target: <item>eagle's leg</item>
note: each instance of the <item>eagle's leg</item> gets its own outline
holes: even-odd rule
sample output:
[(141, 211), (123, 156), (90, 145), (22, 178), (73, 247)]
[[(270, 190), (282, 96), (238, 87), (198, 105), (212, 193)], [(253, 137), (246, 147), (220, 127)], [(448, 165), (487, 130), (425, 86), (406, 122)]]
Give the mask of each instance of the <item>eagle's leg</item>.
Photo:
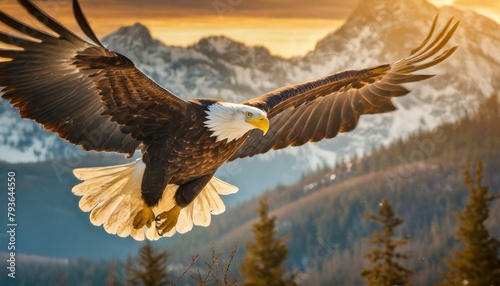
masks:
[(173, 208), (167, 211), (163, 212), (156, 216), (156, 228), (159, 235), (161, 236), (165, 233), (169, 232), (177, 223), (180, 212), (183, 208), (176, 204)]
[(145, 226), (149, 228), (154, 220), (155, 218), (154, 213), (151, 207), (146, 204), (144, 204), (143, 209), (138, 212), (134, 218), (133, 225), (135, 229), (139, 229)]
[(177, 190), (175, 194), (175, 198), (176, 204), (173, 208), (165, 212), (159, 214), (156, 218), (156, 227), (159, 235), (169, 232), (177, 223), (180, 212), (183, 208), (189, 205), (203, 189), (212, 178), (213, 174), (209, 175), (206, 175), (199, 178), (186, 183), (180, 186)]
[(149, 228), (155, 219), (155, 215), (152, 209), (153, 206), (157, 205), (161, 198), (163, 194), (165, 188), (172, 177), (165, 173), (164, 169), (159, 166), (156, 166), (154, 162), (153, 164), (148, 165), (147, 163), (141, 186), (141, 190), (142, 198), (144, 201), (143, 209), (138, 212), (134, 218), (133, 225), (135, 229), (139, 229), (145, 226)]

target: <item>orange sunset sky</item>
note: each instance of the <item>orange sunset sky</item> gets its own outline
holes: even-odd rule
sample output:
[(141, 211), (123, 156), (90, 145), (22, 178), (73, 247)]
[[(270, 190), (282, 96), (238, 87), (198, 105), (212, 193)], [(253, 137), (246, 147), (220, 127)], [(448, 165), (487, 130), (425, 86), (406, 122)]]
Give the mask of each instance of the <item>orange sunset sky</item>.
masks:
[[(355, 7), (359, 1), (333, 0), (266, 0), (137, 0), (80, 0), (82, 8), (97, 35), (102, 37), (125, 25), (131, 25), (138, 22), (148, 26), (154, 37), (169, 45), (190, 45), (207, 35), (224, 35), (251, 45), (263, 45), (269, 48), (273, 54), (286, 56), (302, 55), (313, 48), (317, 40), (339, 27)], [(474, 10), (500, 23), (500, 0), (434, 0), (430, 2), (436, 5), (454, 5), (464, 9)], [(61, 22), (71, 27), (75, 27), (72, 17), (70, 0), (37, 0), (33, 1)], [(32, 24), (33, 22), (14, 0), (0, 0), (0, 6), (2, 10)]]

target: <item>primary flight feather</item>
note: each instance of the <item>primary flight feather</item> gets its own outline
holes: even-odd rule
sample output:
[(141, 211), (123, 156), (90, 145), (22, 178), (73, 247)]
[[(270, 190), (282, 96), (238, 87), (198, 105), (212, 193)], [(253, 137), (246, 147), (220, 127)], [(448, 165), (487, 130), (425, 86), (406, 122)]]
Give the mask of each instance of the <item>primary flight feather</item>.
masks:
[(81, 197), (80, 208), (89, 213), (91, 222), (96, 225), (103, 225), (106, 231), (124, 237), (129, 235), (139, 240), (146, 238), (152, 240), (191, 230), (194, 225), (209, 226), (211, 215), (223, 213), (226, 207), (219, 196), (236, 192), (238, 188), (214, 177), (214, 173), (225, 162), (274, 150), (335, 137), (338, 133), (349, 132), (355, 128), (361, 115), (389, 112), (395, 109), (391, 98), (405, 95), (410, 92), (401, 84), (427, 79), (433, 76), (413, 73), (439, 63), (451, 55), (457, 47), (444, 48), (458, 26), (450, 19), (441, 31), (435, 33), (436, 17), (427, 38), (406, 57), (396, 62), (360, 70), (343, 71), (315, 80), (283, 88), (240, 103), (232, 103), (217, 99), (184, 100), (154, 82), (137, 69), (129, 59), (104, 47), (91, 29), (77, 1), (73, 1), (74, 15), (80, 27), (91, 42), (82, 39), (49, 16), (28, 0), (19, 0), (20, 5), (49, 29), (43, 31), (25, 24), (0, 11), (0, 21), (23, 36), (19, 36), (0, 31), (0, 41), (18, 48), (12, 49), (0, 49), (0, 57), (7, 60), (0, 62), (0, 85), (2, 97), (20, 110), (21, 117), (34, 120), (50, 131), (58, 133), (60, 137), (87, 150), (123, 153), (132, 156), (137, 149), (141, 150), (142, 158), (130, 163), (117, 166), (75, 169), (73, 174), (83, 182), (73, 188), (73, 193)]

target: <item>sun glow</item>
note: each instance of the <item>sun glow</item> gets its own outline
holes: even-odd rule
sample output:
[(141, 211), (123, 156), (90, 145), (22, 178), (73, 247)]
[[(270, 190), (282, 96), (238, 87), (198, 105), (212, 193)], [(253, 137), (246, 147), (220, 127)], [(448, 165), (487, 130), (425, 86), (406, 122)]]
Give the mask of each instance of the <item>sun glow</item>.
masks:
[(430, 0), (429, 2), (439, 7), (443, 6), (450, 5), (456, 6), (461, 9), (472, 10), (489, 18), (495, 21), (500, 24), (500, 1), (496, 0), (485, 0), (481, 1), (473, 0)]
[[(298, 1), (292, 1), (285, 6), (276, 6), (277, 1), (263, 2), (247, 2), (222, 16), (218, 15), (212, 6), (207, 4), (190, 4), (188, 0), (184, 6), (179, 4), (174, 7), (169, 7), (167, 2), (145, 1), (143, 6), (127, 1), (117, 3), (88, 0), (82, 1), (82, 7), (98, 37), (102, 38), (121, 27), (140, 22), (149, 28), (153, 36), (168, 45), (188, 46), (209, 35), (224, 35), (238, 41), (251, 45), (259, 45), (267, 47), (272, 54), (287, 57), (302, 55), (313, 49), (317, 41), (340, 27), (356, 4), (347, 4), (336, 1), (329, 3), (318, 0), (312, 0), (314, 4), (306, 5)], [(435, 6), (455, 5), (462, 9), (470, 9), (482, 14), (500, 23), (500, 1), (496, 0), (430, 0)], [(48, 13), (73, 30), (79, 31), (72, 15), (71, 6), (68, 1), (61, 2), (55, 1), (34, 1)], [(2, 10), (30, 24), (37, 24), (12, 0), (0, 0)]]
[(302, 55), (314, 48), (316, 41), (337, 29), (343, 22), (338, 20), (318, 19), (266, 19), (244, 18), (229, 18), (227, 17), (223, 20), (206, 18), (201, 20), (183, 19), (177, 19), (174, 21), (150, 22), (146, 20), (142, 23), (149, 27), (154, 37), (169, 45), (175, 45), (186, 46), (195, 43), (200, 39), (209, 35), (223, 35), (238, 41), (243, 42), (249, 45), (262, 45), (271, 50), (271, 53), (287, 57)]
[[(226, 17), (222, 20), (217, 17), (197, 18), (153, 19), (144, 19), (139, 21), (149, 28), (153, 36), (168, 45), (188, 46), (209, 35), (223, 35), (249, 45), (259, 45), (267, 47), (274, 54), (288, 57), (302, 55), (313, 49), (317, 41), (339, 27), (343, 22), (342, 20), (328, 19), (264, 19), (248, 18)], [(106, 35), (121, 26), (134, 24), (134, 19), (117, 19), (109, 21), (104, 25), (96, 25), (95, 31), (99, 35)]]

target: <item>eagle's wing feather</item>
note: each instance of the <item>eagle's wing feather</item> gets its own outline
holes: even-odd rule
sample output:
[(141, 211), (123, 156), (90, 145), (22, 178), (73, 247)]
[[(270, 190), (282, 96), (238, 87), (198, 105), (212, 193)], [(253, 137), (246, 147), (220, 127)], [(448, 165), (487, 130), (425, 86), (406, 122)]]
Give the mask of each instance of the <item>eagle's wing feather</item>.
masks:
[(129, 59), (102, 46), (90, 28), (77, 2), (73, 4), (76, 18), (83, 31), (95, 44), (86, 42), (46, 14), (28, 0), (19, 1), (26, 10), (49, 29), (50, 33), (29, 26), (0, 11), (0, 21), (18, 32), (21, 36), (0, 32), (0, 41), (18, 48), (8, 49), (0, 49), (0, 56), (8, 60), (0, 63), (0, 85), (2, 97), (9, 100), (19, 110), (23, 118), (29, 118), (43, 124), (44, 128), (57, 133), (63, 138), (88, 150), (109, 151), (132, 154), (141, 142), (146, 143), (165, 133), (156, 131), (167, 130), (166, 125), (172, 123), (172, 118), (180, 118), (184, 113), (188, 103), (158, 85), (139, 71)]
[(393, 63), (360, 70), (350, 70), (337, 73), (315, 80), (279, 89), (242, 103), (260, 108), (267, 111), (270, 122), (270, 129), (264, 137), (259, 129), (251, 131), (248, 139), (230, 160), (247, 157), (290, 146), (299, 146), (309, 142), (315, 142), (327, 138), (335, 137), (338, 133), (349, 132), (355, 128), (361, 115), (389, 112), (396, 109), (392, 102), (392, 97), (404, 96), (410, 91), (400, 84), (424, 80), (434, 75), (411, 74), (437, 64), (445, 59), (455, 51), (456, 47), (442, 51), (444, 46), (452, 36), (458, 26), (458, 22), (452, 25), (453, 18), (446, 25), (437, 35), (433, 37), (437, 21), (437, 16), (428, 35), (420, 45), (411, 51), (409, 56)]

